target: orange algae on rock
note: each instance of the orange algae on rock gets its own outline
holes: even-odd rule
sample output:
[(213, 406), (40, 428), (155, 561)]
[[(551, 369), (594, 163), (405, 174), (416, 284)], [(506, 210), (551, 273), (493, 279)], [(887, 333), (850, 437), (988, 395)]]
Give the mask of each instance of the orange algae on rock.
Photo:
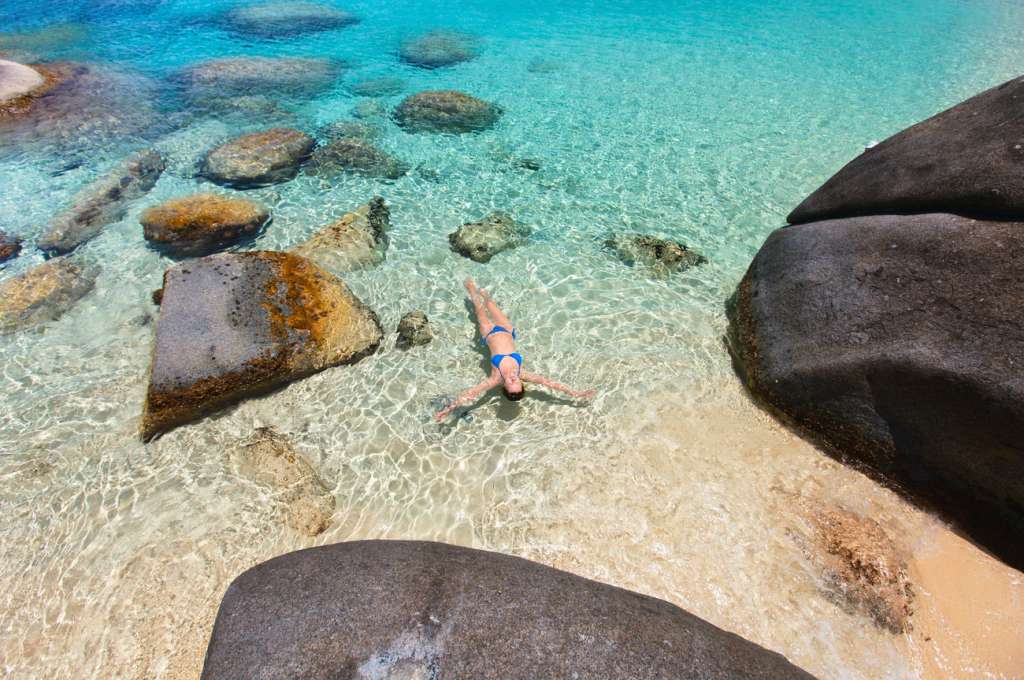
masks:
[(278, 251), (215, 255), (177, 265), (166, 273), (150, 381), (140, 429), (145, 441), (161, 432), (239, 400), (336, 365), (354, 362), (376, 350), (383, 333), (376, 315), (353, 295), (345, 284), (304, 258)]

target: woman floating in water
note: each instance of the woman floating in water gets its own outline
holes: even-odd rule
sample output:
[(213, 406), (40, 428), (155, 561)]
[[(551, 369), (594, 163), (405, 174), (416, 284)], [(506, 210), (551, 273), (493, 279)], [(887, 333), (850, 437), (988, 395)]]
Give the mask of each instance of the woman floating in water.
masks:
[(457, 399), (436, 415), (437, 420), (441, 421), (457, 408), (474, 401), (487, 391), (501, 384), (505, 395), (509, 400), (517, 401), (523, 398), (525, 382), (542, 385), (577, 398), (589, 399), (595, 395), (594, 391), (577, 392), (566, 386), (538, 375), (522, 370), (523, 356), (515, 350), (516, 330), (485, 290), (478, 290), (471, 279), (466, 279), (465, 284), (475, 311), (482, 339), (481, 343), (487, 345), (490, 352), (492, 369), (490, 375), (477, 385), (461, 393)]

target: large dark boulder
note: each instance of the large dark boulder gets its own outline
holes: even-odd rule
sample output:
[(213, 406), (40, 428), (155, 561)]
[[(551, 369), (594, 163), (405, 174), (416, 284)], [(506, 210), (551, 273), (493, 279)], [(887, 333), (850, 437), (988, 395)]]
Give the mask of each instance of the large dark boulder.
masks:
[(100, 233), (104, 227), (123, 218), (131, 202), (146, 194), (155, 185), (165, 168), (165, 162), (160, 153), (152, 148), (131, 155), (112, 169), (83, 188), (72, 198), (68, 207), (55, 216), (38, 242), (38, 247), (51, 255), (66, 254)]
[(1024, 216), (1024, 77), (1020, 77), (980, 94), (956, 106), (897, 134), (865, 152), (848, 164), (796, 208), (787, 218), (791, 224), (823, 219), (871, 214), (941, 212), (999, 218)]
[(663, 679), (811, 678), (782, 657), (698, 618), (666, 602), (593, 581), (515, 557), (437, 543), (406, 541), (359, 541), (292, 552), (259, 565), (242, 574), (228, 587), (217, 617), (201, 677), (205, 680), (304, 680), (394, 678), (504, 680), (546, 678), (606, 679)]
[(351, 363), (375, 351), (383, 335), (377, 316), (339, 280), (303, 257), (279, 252), (249, 252), (233, 254), (218, 254), (182, 263), (165, 272), (149, 385), (140, 430), (144, 440), (251, 395), (263, 393), (291, 381), (340, 364)]
[(733, 354), (753, 393), (777, 413), (832, 452), (859, 463), (960, 523), (972, 536), (1016, 566), (1024, 564), (1024, 402), (1024, 223), (982, 221), (946, 214), (850, 218), (782, 228), (769, 237), (742, 280), (730, 310)]

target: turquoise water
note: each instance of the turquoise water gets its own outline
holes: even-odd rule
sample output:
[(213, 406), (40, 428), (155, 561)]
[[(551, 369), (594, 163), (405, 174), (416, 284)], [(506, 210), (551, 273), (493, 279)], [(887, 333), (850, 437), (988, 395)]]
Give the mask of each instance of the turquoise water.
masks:
[[(0, 6), (0, 51), (19, 59), (85, 61), (121, 72), (130, 110), (156, 113), (140, 128), (58, 144), (0, 138), (0, 228), (26, 239), (26, 252), (0, 273), (4, 279), (43, 261), (30, 246), (72, 194), (134, 149), (156, 145), (171, 163), (154, 189), (79, 253), (103, 267), (95, 291), (46, 328), (0, 337), (0, 499), (4, 619), (0, 664), (12, 677), (43, 677), (76, 668), (80, 677), (194, 677), (222, 587), (242, 568), (280, 552), (312, 543), (276, 524), (265, 492), (234, 475), (225, 450), (259, 423), (285, 431), (315, 463), (339, 502), (333, 526), (317, 542), (363, 537), (432, 538), (513, 552), (658, 595), (785, 654), (822, 677), (912, 677), (915, 667), (896, 641), (818, 597), (784, 511), (786, 494), (810, 492), (881, 513), (901, 529), (928, 523), (888, 494), (780, 431), (745, 401), (722, 345), (723, 304), (763, 240), (797, 202), (866, 145), (1024, 70), (1024, 6), (1013, 1), (912, 0), (523, 3), (354, 2), (343, 5), (363, 20), (348, 28), (274, 40), (239, 37), (218, 20), (235, 2), (84, 0), (46, 3), (6, 0)], [(380, 353), (352, 367), (334, 369), (143, 445), (136, 438), (157, 309), (148, 301), (170, 261), (145, 246), (137, 215), (150, 204), (215, 186), (193, 178), (190, 164), (210, 147), (236, 134), (282, 123), (314, 133), (324, 123), (348, 119), (362, 102), (347, 87), (377, 77), (399, 78), (403, 92), (381, 99), (385, 111), (419, 89), (455, 88), (501, 105), (505, 112), (494, 130), (464, 136), (408, 134), (380, 115), (380, 146), (415, 168), (400, 180), (307, 177), (246, 193), (271, 207), (275, 222), (251, 248), (285, 249), (376, 194), (385, 197), (392, 209), (391, 247), (384, 265), (345, 276), (352, 289), (379, 313), (388, 335)], [(515, 406), (491, 398), (451, 428), (431, 423), (431, 401), (475, 383), (484, 373), (460, 284), (468, 274), (490, 289), (522, 331), (522, 347), (533, 370), (601, 394), (585, 409), (534, 397)], [(346, 63), (338, 85), (314, 97), (278, 96), (276, 116), (219, 117), (190, 111), (173, 85), (180, 69), (203, 59), (238, 55), (329, 57)], [(621, 264), (600, 246), (612, 232), (648, 232), (682, 241), (706, 255), (710, 264), (666, 279)], [(534, 230), (530, 243), (479, 265), (449, 252), (447, 233), (494, 210), (505, 210)], [(431, 72), (401, 64), (395, 55), (400, 40), (434, 28), (455, 29), (481, 38), (478, 59)], [(426, 310), (437, 336), (429, 348), (395, 352), (393, 331), (401, 313)]]

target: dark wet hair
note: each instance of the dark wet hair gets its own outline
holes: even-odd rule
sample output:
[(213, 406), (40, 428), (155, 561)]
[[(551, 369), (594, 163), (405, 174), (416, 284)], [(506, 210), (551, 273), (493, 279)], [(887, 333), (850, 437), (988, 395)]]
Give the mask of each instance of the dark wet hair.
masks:
[(510, 392), (507, 388), (503, 386), (502, 390), (506, 398), (511, 401), (518, 401), (522, 399), (525, 394), (525, 388), (524, 388), (517, 392)]

